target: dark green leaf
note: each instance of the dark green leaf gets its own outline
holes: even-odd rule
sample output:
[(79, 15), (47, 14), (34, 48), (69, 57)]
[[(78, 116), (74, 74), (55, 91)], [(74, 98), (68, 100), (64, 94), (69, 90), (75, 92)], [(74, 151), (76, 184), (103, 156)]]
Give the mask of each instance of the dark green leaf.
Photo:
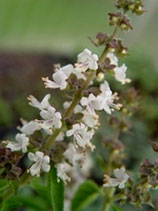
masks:
[(53, 208), (53, 211), (63, 211), (64, 209), (64, 185), (62, 181), (58, 181), (57, 175), (56, 168), (52, 167), (48, 175), (48, 188), (50, 196), (52, 208)]
[(31, 185), (33, 188), (38, 194), (41, 198), (43, 198), (48, 205), (51, 206), (49, 195), (49, 192), (47, 186), (44, 184), (43, 183), (41, 179), (41, 177), (36, 177), (32, 179), (31, 184)]
[(21, 204), (21, 203), (16, 196), (12, 196), (14, 197), (11, 197), (8, 199), (4, 201), (4, 199), (0, 207), (0, 210), (3, 211), (12, 211), (19, 207)]
[(90, 181), (87, 181), (80, 185), (80, 186), (75, 194), (74, 198), (72, 199), (71, 210), (72, 211), (79, 211), (86, 207), (94, 201), (96, 200), (99, 195), (100, 191), (99, 186), (98, 188), (97, 184), (92, 181), (88, 180)]
[(18, 196), (18, 200), (20, 201), (21, 205), (27, 208), (33, 208), (35, 210), (42, 211), (47, 209), (48, 208), (45, 203), (45, 202), (42, 198), (35, 196), (26, 196), (28, 197), (24, 196)]

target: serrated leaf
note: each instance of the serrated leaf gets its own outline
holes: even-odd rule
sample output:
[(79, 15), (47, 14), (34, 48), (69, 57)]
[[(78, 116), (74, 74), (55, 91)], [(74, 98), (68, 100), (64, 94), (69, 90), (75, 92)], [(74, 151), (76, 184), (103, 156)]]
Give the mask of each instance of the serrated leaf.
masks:
[(52, 204), (53, 211), (63, 211), (64, 209), (64, 185), (62, 180), (58, 181), (56, 168), (52, 167), (48, 175), (48, 188), (51, 201), (51, 206)]
[(90, 204), (97, 199), (100, 193), (100, 190), (97, 184), (90, 180), (88, 181), (87, 181), (80, 185), (72, 200), (71, 209), (71, 211), (81, 211), (82, 209), (86, 207)]

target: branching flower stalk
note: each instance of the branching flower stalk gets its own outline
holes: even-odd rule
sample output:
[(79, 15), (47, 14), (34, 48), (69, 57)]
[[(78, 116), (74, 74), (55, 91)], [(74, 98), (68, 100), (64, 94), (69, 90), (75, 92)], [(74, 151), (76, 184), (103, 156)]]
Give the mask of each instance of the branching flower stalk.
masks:
[[(120, 200), (120, 195), (123, 201), (127, 199), (139, 206), (144, 203), (151, 204), (150, 197), (146, 195), (150, 188), (155, 188), (158, 184), (156, 179), (157, 173), (157, 161), (153, 164), (146, 160), (142, 165), (140, 169), (140, 177), (136, 185), (132, 180), (129, 174), (127, 173), (123, 163), (124, 149), (123, 145), (119, 140), (120, 133), (128, 129), (129, 125), (126, 121), (127, 112), (129, 107), (126, 108), (126, 97), (130, 96), (131, 101), (136, 99), (135, 91), (131, 90), (125, 94), (123, 100), (119, 99), (118, 94), (111, 91), (109, 84), (105, 79), (107, 74), (112, 76), (123, 85), (131, 81), (126, 76), (127, 68), (125, 64), (119, 66), (118, 57), (123, 57), (128, 55), (127, 48), (117, 36), (119, 30), (128, 31), (133, 28), (127, 15), (130, 11), (135, 14), (140, 15), (144, 12), (141, 0), (118, 0), (115, 6), (123, 12), (109, 13), (109, 24), (115, 27), (112, 35), (100, 33), (97, 34), (96, 41), (91, 41), (96, 47), (103, 46), (104, 50), (100, 58), (89, 50), (87, 48), (77, 56), (77, 61), (74, 65), (70, 64), (63, 67), (56, 66), (51, 80), (47, 77), (42, 79), (46, 88), (51, 89), (58, 89), (64, 92), (68, 99), (72, 98), (72, 101), (67, 101), (63, 103), (64, 111), (62, 115), (49, 101), (51, 96), (48, 93), (41, 102), (31, 95), (28, 97), (29, 103), (32, 107), (39, 109), (41, 119), (37, 120), (33, 120), (29, 122), (22, 120), (22, 126), (18, 128), (20, 132), (16, 136), (16, 141), (3, 141), (0, 147), (1, 154), (0, 157), (2, 170), (0, 174), (1, 178), (18, 181), (16, 184), (16, 191), (22, 185), (30, 181), (33, 176), (39, 177), (42, 172), (50, 172), (52, 168), (56, 168), (58, 180), (62, 180), (66, 184), (71, 181), (71, 173), (76, 166), (81, 166), (88, 148), (92, 151), (96, 148), (92, 143), (91, 140), (99, 126), (99, 116), (97, 112), (102, 110), (111, 115), (114, 110), (118, 110), (124, 115), (119, 119), (112, 116), (110, 121), (115, 130), (115, 137), (111, 140), (105, 139), (104, 144), (109, 151), (109, 155), (104, 172), (105, 176), (105, 180), (103, 185), (105, 202), (103, 208), (104, 211), (109, 211), (116, 201)], [(24, 169), (19, 164), (22, 159), (27, 157), (33, 164)], [(14, 194), (13, 190), (9, 188), (4, 194), (2, 198), (6, 198)], [(149, 169), (153, 171), (151, 176), (148, 172)], [(137, 191), (141, 194), (136, 195)], [(155, 177), (153, 181), (153, 173)]]

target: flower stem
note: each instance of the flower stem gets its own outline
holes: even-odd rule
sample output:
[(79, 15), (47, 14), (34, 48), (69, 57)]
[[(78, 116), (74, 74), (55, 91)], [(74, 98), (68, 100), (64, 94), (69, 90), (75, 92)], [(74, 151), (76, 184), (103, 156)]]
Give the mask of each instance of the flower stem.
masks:
[[(102, 63), (103, 63), (106, 57), (106, 56), (108, 53), (109, 48), (108, 45), (107, 45), (106, 46), (99, 60), (100, 65)], [(109, 39), (107, 44), (110, 42), (111, 41), (112, 41), (117, 34), (119, 30), (119, 28), (120, 27), (116, 26), (112, 34)]]
[(108, 188), (107, 190), (106, 188), (105, 195), (106, 198), (104, 204), (103, 211), (109, 211), (111, 206), (113, 197), (115, 190), (115, 188)]

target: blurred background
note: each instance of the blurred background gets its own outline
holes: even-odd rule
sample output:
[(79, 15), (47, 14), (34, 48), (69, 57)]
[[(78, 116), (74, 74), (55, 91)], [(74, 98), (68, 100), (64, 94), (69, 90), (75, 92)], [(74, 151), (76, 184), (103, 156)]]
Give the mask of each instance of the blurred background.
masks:
[[(99, 55), (102, 52), (103, 48), (97, 48), (88, 40), (88, 36), (94, 39), (98, 32), (110, 33), (112, 29), (108, 25), (108, 12), (116, 11), (114, 5), (116, 0), (81, 0), (77, 1), (71, 0), (0, 0), (0, 139), (12, 138), (17, 132), (16, 128), (19, 123), (19, 118), (23, 117), (24, 119), (29, 120), (37, 118), (37, 111), (29, 107), (26, 99), (28, 95), (33, 94), (40, 99), (49, 91), (45, 89), (40, 77), (51, 76), (54, 64), (60, 63), (63, 65), (75, 61), (77, 54), (85, 48), (88, 48)], [(124, 90), (133, 85), (137, 89), (141, 97), (139, 103), (139, 107), (135, 115), (131, 119), (132, 131), (132, 136), (126, 135), (122, 138), (128, 147), (129, 160), (128, 164), (130, 169), (136, 171), (142, 160), (146, 158), (153, 160), (158, 156), (152, 150), (148, 140), (158, 141), (158, 132), (157, 128), (158, 122), (158, 111), (157, 107), (158, 103), (158, 55), (157, 51), (158, 47), (157, 41), (158, 33), (158, 24), (157, 20), (158, 8), (158, 4), (157, 0), (144, 0), (145, 8), (147, 12), (140, 17), (131, 15), (134, 30), (129, 33), (119, 35), (124, 41), (129, 48), (129, 56), (125, 61), (128, 67), (128, 77), (134, 81), (130, 84), (123, 87)], [(51, 91), (53, 98), (53, 102), (57, 104), (61, 102), (61, 98), (59, 94)], [(102, 137), (109, 133), (108, 128), (102, 127), (98, 132), (98, 137)], [(97, 172), (94, 168), (93, 176), (98, 181), (101, 179)], [(112, 88), (121, 90), (121, 85), (112, 83)], [(97, 202), (90, 210), (99, 211)], [(137, 210), (132, 207), (128, 207), (128, 210)], [(148, 207), (141, 210), (150, 210)], [(107, 116), (105, 116), (105, 125)]]

